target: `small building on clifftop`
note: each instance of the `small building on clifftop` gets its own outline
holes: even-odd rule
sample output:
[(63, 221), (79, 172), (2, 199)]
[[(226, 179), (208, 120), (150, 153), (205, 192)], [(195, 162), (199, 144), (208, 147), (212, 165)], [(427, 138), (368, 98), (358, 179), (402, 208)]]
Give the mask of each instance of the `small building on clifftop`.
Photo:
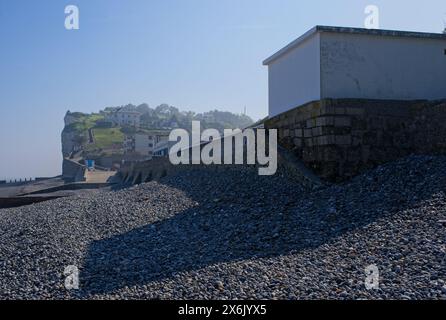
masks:
[(432, 100), (446, 98), (446, 35), (442, 34), (338, 27), (317, 26), (312, 29), (264, 61), (269, 71), (269, 116), (272, 117), (309, 102), (329, 98), (379, 99), (388, 100), (412, 100), (425, 99)]
[(305, 164), (321, 177), (334, 181), (344, 180), (377, 165), (415, 153), (428, 154), (446, 153), (446, 34), (441, 34), (317, 26), (263, 62), (269, 69), (269, 116), (264, 128), (278, 130), (279, 143), (295, 153)]
[(121, 107), (111, 111), (107, 112), (105, 118), (106, 120), (114, 125), (123, 126), (140, 127), (141, 113), (134, 108), (135, 107), (127, 106), (125, 107)]

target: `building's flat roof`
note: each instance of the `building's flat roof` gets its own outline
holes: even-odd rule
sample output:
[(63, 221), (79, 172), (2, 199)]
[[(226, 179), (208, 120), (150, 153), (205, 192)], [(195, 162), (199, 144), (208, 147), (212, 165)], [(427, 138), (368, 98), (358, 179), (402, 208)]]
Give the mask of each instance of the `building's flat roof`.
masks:
[(378, 36), (397, 37), (415, 38), (432, 39), (439, 39), (446, 40), (446, 34), (438, 33), (429, 33), (421, 32), (403, 31), (391, 30), (373, 29), (357, 28), (345, 27), (323, 26), (316, 26), (310, 30), (271, 56), (264, 61), (262, 65), (268, 65), (277, 59), (290, 51), (309, 38), (318, 33), (323, 32), (338, 33), (357, 34)]
[(152, 135), (156, 134), (163, 135), (169, 135), (171, 131), (171, 129), (148, 129), (139, 127), (137, 132), (130, 134), (148, 135)]

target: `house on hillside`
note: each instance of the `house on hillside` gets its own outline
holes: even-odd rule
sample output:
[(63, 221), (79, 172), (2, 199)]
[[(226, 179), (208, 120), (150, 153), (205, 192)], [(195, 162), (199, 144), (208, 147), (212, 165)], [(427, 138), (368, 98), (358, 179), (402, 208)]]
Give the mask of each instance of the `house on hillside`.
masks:
[(432, 100), (446, 98), (446, 34), (441, 34), (337, 27), (317, 26), (312, 29), (264, 61), (264, 65), (268, 66), (269, 76), (269, 116), (273, 117), (292, 109), (310, 102), (330, 98), (378, 99), (387, 100), (412, 100), (425, 99)]
[(124, 126), (140, 127), (140, 121), (142, 114), (134, 108), (126, 107), (121, 107), (111, 111), (106, 112), (105, 116), (105, 120), (112, 123), (113, 125)]
[(152, 159), (156, 145), (168, 140), (169, 132), (168, 130), (144, 130), (138, 132), (134, 134), (127, 135), (123, 146), (124, 152), (127, 156), (132, 155), (141, 160), (148, 160)]

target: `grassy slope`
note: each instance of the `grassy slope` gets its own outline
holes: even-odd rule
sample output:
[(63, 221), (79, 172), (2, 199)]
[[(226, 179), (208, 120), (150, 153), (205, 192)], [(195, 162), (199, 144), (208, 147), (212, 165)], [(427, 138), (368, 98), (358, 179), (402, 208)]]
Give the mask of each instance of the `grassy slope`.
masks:
[(93, 144), (95, 148), (99, 148), (105, 150), (109, 149), (113, 149), (113, 146), (120, 145), (121, 147), (124, 140), (124, 135), (119, 127), (114, 128), (94, 128), (93, 131), (94, 135), (95, 143)]
[[(108, 128), (101, 128), (97, 127), (97, 121), (104, 119), (104, 116), (99, 114), (79, 114), (77, 122), (72, 124), (65, 129), (68, 131), (73, 131), (77, 132), (79, 136), (86, 136), (84, 147), (85, 152), (89, 155), (98, 155), (103, 154), (107, 155), (114, 154), (118, 154), (122, 153), (122, 150), (117, 150), (117, 146), (122, 146), (124, 139), (124, 135), (120, 127)], [(88, 130), (93, 129), (93, 134), (95, 139), (93, 144), (88, 144)]]

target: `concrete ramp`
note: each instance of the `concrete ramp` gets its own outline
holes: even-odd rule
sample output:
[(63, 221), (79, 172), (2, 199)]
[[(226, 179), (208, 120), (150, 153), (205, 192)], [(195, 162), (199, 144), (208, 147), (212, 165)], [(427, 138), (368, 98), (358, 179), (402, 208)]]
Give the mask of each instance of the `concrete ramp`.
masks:
[(93, 171), (89, 171), (87, 170), (85, 174), (85, 182), (88, 183), (105, 183), (109, 182), (116, 173), (115, 171), (97, 171), (99, 170)]

